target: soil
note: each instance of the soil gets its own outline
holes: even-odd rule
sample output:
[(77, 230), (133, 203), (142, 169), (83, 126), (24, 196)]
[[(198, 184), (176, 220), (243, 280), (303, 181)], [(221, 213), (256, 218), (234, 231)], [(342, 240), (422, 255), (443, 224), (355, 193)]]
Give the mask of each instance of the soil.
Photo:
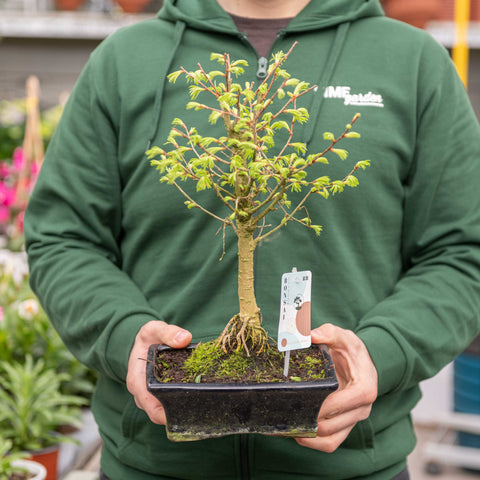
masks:
[[(279, 352), (275, 348), (246, 358), (248, 365), (234, 370), (236, 375), (218, 376), (219, 367), (212, 368), (213, 373), (205, 372), (196, 377), (196, 383), (255, 383), (278, 382), (294, 382), (319, 380), (329, 376), (329, 372), (333, 367), (320, 349), (316, 345), (306, 349), (292, 351), (289, 365), (288, 378), (283, 376), (284, 364), (284, 354)], [(186, 374), (184, 363), (190, 356), (193, 348), (178, 350), (166, 350), (157, 352), (157, 365), (156, 372), (158, 380), (163, 383), (193, 383), (194, 379)], [(228, 355), (223, 355), (219, 362), (228, 359)]]

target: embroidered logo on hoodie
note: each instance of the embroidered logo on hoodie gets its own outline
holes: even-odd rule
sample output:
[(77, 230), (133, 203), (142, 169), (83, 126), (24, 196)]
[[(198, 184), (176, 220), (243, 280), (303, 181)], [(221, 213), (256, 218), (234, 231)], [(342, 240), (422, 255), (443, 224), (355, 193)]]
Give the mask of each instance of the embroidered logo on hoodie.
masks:
[(344, 105), (361, 106), (370, 106), (383, 108), (384, 106), (382, 95), (374, 93), (370, 91), (366, 93), (351, 93), (351, 87), (347, 86), (329, 86), (325, 88), (324, 97), (334, 99), (344, 99)]

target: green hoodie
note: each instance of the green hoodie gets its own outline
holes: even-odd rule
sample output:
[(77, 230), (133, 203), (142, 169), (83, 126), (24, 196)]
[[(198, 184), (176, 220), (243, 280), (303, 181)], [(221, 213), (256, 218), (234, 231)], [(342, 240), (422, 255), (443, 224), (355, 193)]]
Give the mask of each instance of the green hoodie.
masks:
[[(389, 480), (402, 469), (415, 443), (409, 412), (420, 398), (419, 382), (431, 376), (458, 354), (479, 330), (480, 282), (480, 131), (464, 89), (445, 50), (426, 33), (384, 17), (378, 0), (314, 0), (279, 33), (271, 51), (288, 50), (294, 41), (299, 41), (285, 67), (296, 77), (319, 86), (306, 100), (311, 121), (297, 130), (298, 140), (307, 142), (310, 153), (325, 149), (324, 130), (340, 133), (358, 111), (363, 115), (356, 127), (363, 138), (344, 142), (350, 158), (321, 167), (332, 178), (343, 178), (356, 160), (372, 159), (372, 167), (359, 175), (360, 185), (328, 200), (318, 197), (307, 204), (310, 217), (325, 228), (320, 238), (296, 223), (290, 224), (256, 249), (256, 291), (267, 331), (276, 336), (281, 275), (294, 267), (313, 271), (312, 322), (314, 327), (328, 321), (356, 332), (366, 345), (379, 373), (379, 396), (368, 419), (359, 423), (336, 453), (326, 454), (299, 446), (294, 440), (256, 435), (229, 436), (219, 439), (176, 444), (167, 441), (163, 427), (152, 424), (124, 387), (129, 353), (139, 327), (156, 318), (191, 330), (195, 341), (214, 338), (237, 310), (235, 237), (226, 231), (226, 254), (220, 263), (223, 248), (218, 223), (198, 210), (187, 210), (180, 192), (158, 182), (160, 176), (143, 156), (148, 145), (163, 145), (175, 116), (204, 133), (211, 127), (218, 135), (223, 125), (208, 126), (207, 115), (183, 109), (188, 97), (184, 83), (168, 84), (165, 75), (182, 67), (194, 70), (198, 61), (208, 69), (210, 52), (225, 52), (250, 62), (242, 81), (256, 81), (259, 59), (253, 47), (215, 0), (166, 0), (157, 18), (126, 28), (109, 37), (92, 55), (71, 96), (50, 147), (26, 214), (25, 227), (32, 285), (66, 344), (80, 360), (101, 372), (92, 406), (104, 441), (102, 467), (112, 480), (187, 479), (329, 479), (363, 478)], [(209, 191), (201, 193), (201, 203), (225, 214)]]

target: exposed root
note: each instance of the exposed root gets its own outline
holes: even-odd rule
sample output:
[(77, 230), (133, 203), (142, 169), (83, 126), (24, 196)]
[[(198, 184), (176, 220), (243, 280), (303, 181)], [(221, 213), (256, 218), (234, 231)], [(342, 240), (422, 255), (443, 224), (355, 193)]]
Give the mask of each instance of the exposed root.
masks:
[(239, 314), (235, 315), (228, 323), (219, 338), (217, 345), (220, 345), (222, 349), (225, 353), (236, 351), (244, 350), (249, 357), (251, 353), (259, 353), (269, 348), (268, 335), (264, 328), (261, 325), (261, 315), (259, 311), (257, 316), (253, 316), (243, 317)]

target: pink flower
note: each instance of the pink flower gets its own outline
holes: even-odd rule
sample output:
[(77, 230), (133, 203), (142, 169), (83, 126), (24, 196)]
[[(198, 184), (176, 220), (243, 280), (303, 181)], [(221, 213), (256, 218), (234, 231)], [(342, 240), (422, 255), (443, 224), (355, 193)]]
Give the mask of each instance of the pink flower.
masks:
[(8, 176), (10, 173), (10, 165), (6, 162), (0, 162), (0, 178), (4, 178)]
[(15, 201), (16, 192), (15, 189), (9, 186), (2, 182), (0, 182), (0, 206), (2, 205), (7, 207), (13, 205)]
[(10, 211), (8, 207), (1, 205), (0, 206), (0, 224), (4, 224), (8, 222), (10, 217)]
[(21, 171), (24, 166), (25, 162), (25, 158), (22, 147), (18, 147), (14, 150), (13, 157), (13, 161), (12, 163), (14, 170), (18, 172)]
[(4, 319), (4, 312), (3, 307), (0, 306), (0, 321), (1, 323)]
[(35, 162), (33, 162), (30, 168), (31, 178), (36, 179), (40, 170), (40, 165)]

